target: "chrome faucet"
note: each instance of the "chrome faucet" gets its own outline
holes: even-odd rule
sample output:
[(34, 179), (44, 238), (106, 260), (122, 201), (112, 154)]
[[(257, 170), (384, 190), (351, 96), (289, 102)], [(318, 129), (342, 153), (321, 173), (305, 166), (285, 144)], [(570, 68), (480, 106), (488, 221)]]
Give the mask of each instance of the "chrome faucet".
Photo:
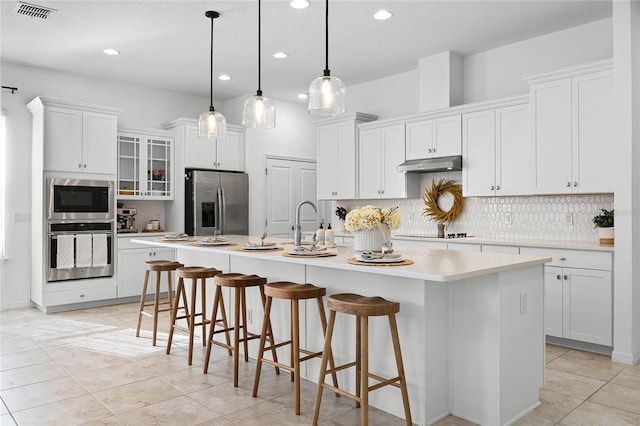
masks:
[(310, 201), (304, 201), (299, 203), (296, 209), (296, 220), (294, 228), (294, 246), (301, 246), (302, 234), (300, 222), (300, 211), (302, 206), (306, 204), (310, 205), (317, 214), (317, 209), (314, 203)]

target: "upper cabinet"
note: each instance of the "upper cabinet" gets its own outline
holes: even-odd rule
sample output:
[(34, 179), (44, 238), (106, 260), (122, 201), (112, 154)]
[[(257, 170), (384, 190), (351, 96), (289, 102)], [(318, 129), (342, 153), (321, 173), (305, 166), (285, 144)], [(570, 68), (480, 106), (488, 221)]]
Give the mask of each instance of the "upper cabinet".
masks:
[(526, 78), (530, 86), (531, 111), (534, 164), (533, 192), (543, 194), (566, 193), (593, 193), (614, 192), (614, 150), (605, 148), (611, 137), (613, 100), (612, 75), (611, 71), (612, 61), (606, 60)]
[(360, 126), (359, 161), (359, 177), (360, 199), (390, 198), (418, 198), (420, 194), (419, 188), (420, 174), (397, 172), (397, 166), (404, 162), (405, 128), (404, 123), (372, 123)]
[(405, 147), (406, 151), (405, 155), (407, 160), (428, 158), (461, 155), (462, 142), (461, 115), (452, 115), (454, 116), (431, 119), (427, 119), (416, 121), (408, 121), (406, 124), (406, 138)]
[(163, 128), (175, 131), (176, 145), (178, 150), (182, 147), (180, 157), (184, 168), (192, 168), (213, 169), (233, 171), (244, 171), (245, 165), (245, 140), (244, 127), (227, 124), (227, 138), (216, 140), (198, 137), (198, 121), (194, 119), (179, 118), (162, 124)]
[(117, 171), (117, 149), (116, 145), (117, 119), (120, 109), (97, 105), (39, 97), (31, 101), (27, 106), (33, 116), (34, 145), (32, 149), (43, 152), (41, 156), (34, 152), (33, 158), (41, 162), (41, 167), (33, 166), (46, 171), (109, 174), (115, 175)]
[(526, 195), (530, 193), (530, 170), (531, 158), (530, 151), (528, 96), (505, 99), (495, 103), (496, 107), (463, 115), (463, 176), (463, 196), (505, 196)]
[(169, 200), (173, 199), (174, 165), (174, 140), (172, 132), (153, 129), (140, 129), (121, 126), (118, 132), (118, 198), (127, 199), (146, 199)]
[(318, 122), (317, 133), (317, 199), (353, 199), (358, 198), (358, 124), (375, 120), (377, 116), (361, 113), (355, 113)]

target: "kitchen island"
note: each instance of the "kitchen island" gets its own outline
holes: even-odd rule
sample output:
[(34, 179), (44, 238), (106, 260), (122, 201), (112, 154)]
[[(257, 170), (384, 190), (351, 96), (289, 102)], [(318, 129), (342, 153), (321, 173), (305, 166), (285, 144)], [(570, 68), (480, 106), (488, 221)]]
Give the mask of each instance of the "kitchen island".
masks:
[[(301, 283), (307, 282), (327, 288), (327, 294), (351, 292), (369, 296), (377, 295), (400, 303), (401, 309), (397, 318), (413, 419), (418, 424), (430, 424), (450, 414), (484, 425), (502, 425), (512, 422), (539, 405), (539, 389), (544, 384), (543, 266), (550, 258), (502, 254), (461, 252), (430, 249), (395, 247), (396, 251), (415, 263), (404, 266), (351, 265), (347, 260), (357, 255), (351, 247), (336, 247), (336, 256), (316, 258), (286, 256), (292, 246), (283, 240), (273, 239), (283, 250), (267, 251), (259, 250), (245, 251), (241, 249), (248, 241), (259, 242), (259, 237), (226, 236), (235, 246), (202, 246), (189, 242), (132, 240), (141, 244), (176, 248), (178, 260), (185, 264), (215, 267), (226, 272), (254, 273), (266, 277), (268, 281), (285, 280)], [(387, 322), (382, 318), (370, 322), (370, 369), (372, 373), (391, 377), (396, 374)], [(355, 320), (338, 315), (333, 347), (337, 364), (352, 359), (355, 345)], [(321, 350), (323, 341), (315, 307), (311, 304), (301, 306), (301, 342), (312, 350)], [(402, 417), (403, 413), (400, 393), (397, 389), (383, 388), (370, 394), (370, 405)], [(288, 335), (288, 306), (274, 303), (272, 318), (276, 340), (284, 340)], [(262, 311), (258, 294), (247, 294), (250, 315), (249, 330), (260, 331)], [(302, 373), (308, 380), (317, 381), (319, 361), (305, 363)], [(354, 373), (349, 371), (339, 375), (340, 384), (350, 391), (354, 390)], [(258, 349), (253, 344), (249, 355), (255, 358)]]

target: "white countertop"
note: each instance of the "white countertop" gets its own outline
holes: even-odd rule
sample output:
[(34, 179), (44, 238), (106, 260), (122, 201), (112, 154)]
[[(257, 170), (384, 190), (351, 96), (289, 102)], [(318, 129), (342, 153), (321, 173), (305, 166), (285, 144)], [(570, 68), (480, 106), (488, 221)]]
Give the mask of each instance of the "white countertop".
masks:
[(232, 236), (224, 236), (231, 242), (237, 243), (237, 246), (213, 246), (207, 247), (197, 246), (192, 242), (182, 242), (140, 239), (132, 239), (133, 243), (237, 256), (241, 256), (267, 260), (354, 271), (440, 282), (449, 282), (535, 265), (539, 265), (551, 261), (551, 258), (545, 257), (490, 253), (482, 253), (419, 248), (402, 248), (402, 256), (415, 262), (411, 265), (395, 266), (354, 265), (347, 263), (347, 259), (358, 255), (351, 247), (339, 247), (329, 250), (336, 252), (337, 256), (315, 258), (282, 256), (294, 245), (285, 243), (291, 239), (269, 238), (268, 241), (274, 241), (285, 250), (277, 251), (243, 251), (237, 250), (249, 241), (258, 242), (260, 237)]

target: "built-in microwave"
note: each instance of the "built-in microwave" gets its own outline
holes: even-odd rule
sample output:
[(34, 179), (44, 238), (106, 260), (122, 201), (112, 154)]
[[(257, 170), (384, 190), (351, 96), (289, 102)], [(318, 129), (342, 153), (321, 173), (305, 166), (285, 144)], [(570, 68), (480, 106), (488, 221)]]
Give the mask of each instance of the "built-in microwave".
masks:
[(47, 183), (47, 220), (110, 220), (114, 218), (114, 202), (113, 181), (54, 178), (48, 178)]

